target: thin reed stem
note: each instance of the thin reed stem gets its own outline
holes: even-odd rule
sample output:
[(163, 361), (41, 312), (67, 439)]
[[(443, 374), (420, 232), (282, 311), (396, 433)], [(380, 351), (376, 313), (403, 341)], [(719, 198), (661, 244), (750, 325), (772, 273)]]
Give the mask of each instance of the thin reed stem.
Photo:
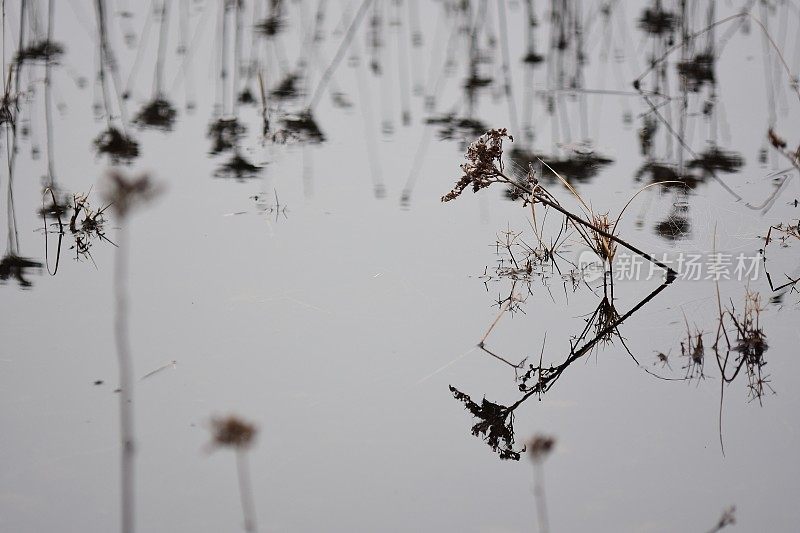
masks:
[(540, 459), (533, 461), (533, 480), (534, 486), (533, 491), (536, 504), (539, 533), (549, 533), (549, 523), (545, 493), (544, 476), (542, 465)]
[(257, 532), (255, 507), (247, 457), (247, 450), (242, 448), (236, 448), (236, 454), (237, 470), (240, 495), (244, 520), (244, 528), (247, 533), (253, 533)]
[(322, 75), (313, 94), (307, 109), (310, 111), (317, 105), (322, 95), (334, 72), (343, 58), (346, 50), (351, 42), (360, 23), (366, 14), (368, 9), (373, 0), (363, 0), (348, 29), (334, 57)]
[(113, 282), (115, 303), (114, 320), (115, 341), (119, 368), (119, 401), (121, 456), (120, 468), (121, 482), (121, 533), (133, 533), (135, 529), (135, 444), (134, 436), (132, 363), (130, 352), (128, 321), (127, 276), (129, 246), (124, 216), (119, 231), (119, 245), (116, 250)]
[(664, 269), (667, 273), (667, 282), (670, 283), (677, 277), (677, 273), (671, 268), (640, 249), (611, 233), (586, 220), (581, 217), (570, 212), (553, 201), (535, 192), (529, 188), (509, 178), (503, 173), (499, 171), (499, 175), (504, 179), (504, 182), (515, 187), (529, 195), (538, 202), (539, 202), (558, 211), (572, 221), (582, 225), (590, 229), (598, 234), (611, 240)]

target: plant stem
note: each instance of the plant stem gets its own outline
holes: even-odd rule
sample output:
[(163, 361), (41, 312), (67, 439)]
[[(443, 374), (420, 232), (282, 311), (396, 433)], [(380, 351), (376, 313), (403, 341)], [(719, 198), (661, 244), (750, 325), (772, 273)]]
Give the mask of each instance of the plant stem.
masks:
[(543, 469), (540, 460), (534, 460), (533, 473), (534, 471), (534, 496), (536, 504), (539, 533), (548, 533), (549, 529), (549, 523), (545, 495)]
[(244, 528), (247, 533), (253, 533), (257, 532), (255, 507), (247, 460), (246, 450), (237, 448), (236, 453), (237, 468), (240, 496), (244, 520)]
[(129, 245), (124, 217), (118, 234), (120, 242), (115, 255), (114, 282), (115, 308), (115, 340), (119, 371), (119, 389), (120, 440), (122, 445), (120, 466), (121, 484), (121, 533), (134, 533), (135, 490), (134, 465), (135, 446), (134, 441), (133, 396), (132, 364), (130, 354), (127, 314), (128, 309), (127, 294), (127, 274)]
[(503, 177), (507, 183), (525, 192), (537, 201), (558, 211), (571, 220), (589, 228), (598, 234), (611, 240), (639, 255), (662, 268), (667, 272), (667, 282), (670, 283), (677, 277), (677, 273), (668, 266), (654, 258), (649, 254), (634, 246), (613, 234), (604, 230), (579, 216), (570, 212), (551, 200), (510, 179), (500, 171), (499, 175)]
[(369, 7), (373, 0), (363, 0), (333, 58), (322, 75), (307, 107), (307, 111), (311, 112), (320, 100), (324, 91), (334, 72), (343, 58), (345, 53)]

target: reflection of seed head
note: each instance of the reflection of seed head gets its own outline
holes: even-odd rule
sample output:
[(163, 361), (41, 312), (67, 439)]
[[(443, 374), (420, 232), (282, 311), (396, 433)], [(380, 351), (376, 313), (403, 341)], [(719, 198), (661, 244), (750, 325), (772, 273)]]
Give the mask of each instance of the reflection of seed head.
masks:
[(531, 459), (535, 461), (541, 461), (552, 451), (555, 445), (556, 440), (553, 436), (540, 435), (536, 435), (528, 441), (526, 448)]

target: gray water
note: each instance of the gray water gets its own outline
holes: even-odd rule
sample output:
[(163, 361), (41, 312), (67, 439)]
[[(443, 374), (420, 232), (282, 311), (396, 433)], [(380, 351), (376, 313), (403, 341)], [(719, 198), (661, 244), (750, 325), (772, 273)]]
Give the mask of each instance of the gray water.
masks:
[[(542, 465), (550, 531), (707, 531), (734, 504), (738, 531), (797, 531), (800, 481), (797, 374), (797, 292), (771, 290), (765, 264), (776, 287), (796, 277), (796, 237), (768, 245), (766, 264), (758, 255), (771, 224), (797, 222), (797, 171), (766, 139), (769, 128), (797, 147), (798, 99), (778, 55), (755, 20), (762, 21), (794, 76), (798, 74), (798, 4), (783, 2), (689, 2), (681, 23), (679, 1), (658, 3), (677, 16), (672, 29), (659, 35), (642, 30), (643, 2), (535, 2), (534, 48), (544, 61), (528, 64), (528, 2), (374, 1), (346, 37), (362, 2), (281, 2), (283, 23), (273, 37), (253, 30), (273, 3), (241, 4), (237, 76), (235, 7), (229, 7), (223, 36), (222, 1), (169, 1), (164, 27), (159, 3), (56, 1), (51, 19), (42, 0), (25, 2), (25, 46), (47, 37), (47, 23), (64, 52), (49, 60), (17, 61), (21, 2), (4, 2), (4, 64), (16, 127), (3, 123), (2, 209), (8, 213), (4, 257), (22, 257), (43, 266), (24, 268), (25, 284), (9, 273), (0, 290), (0, 532), (114, 531), (120, 523), (118, 380), (114, 330), (114, 263), (119, 244), (128, 254), (129, 327), (135, 384), (137, 530), (142, 531), (242, 531), (235, 454), (211, 446), (211, 418), (235, 413), (259, 428), (248, 458), (259, 531), (536, 531), (538, 520), (531, 460), (504, 460), (469, 429), (477, 422), (447, 387), (508, 407), (522, 397), (513, 368), (475, 347), (498, 314), (498, 300), (528, 287), (492, 276), (498, 263), (495, 241), (512, 229), (531, 241), (530, 212), (496, 186), (445, 204), (439, 200), (458, 180), (465, 147), (485, 129), (506, 126), (516, 139), (505, 147), (534, 151), (553, 163), (589, 152), (610, 160), (573, 184), (594, 211), (615, 215), (650, 179), (636, 174), (649, 161), (674, 169), (687, 187), (650, 187), (636, 197), (616, 228), (619, 236), (656, 256), (718, 251), (757, 259), (756, 279), (675, 280), (622, 323), (617, 336), (573, 363), (545, 395), (531, 397), (514, 411), (515, 451), (535, 434), (552, 435), (557, 443)], [(484, 347), (512, 362), (562, 364), (604, 293), (597, 279), (574, 288), (557, 272), (531, 281), (531, 292), (515, 313), (504, 313)], [(91, 249), (76, 253), (74, 234), (65, 228), (56, 275), (57, 219), (42, 220), (43, 186), (87, 195), (92, 209), (104, 208), (103, 181), (112, 166), (129, 176), (147, 172), (164, 190), (123, 222), (110, 207), (105, 213), (105, 241), (90, 233)], [(761, 293), (769, 386), (761, 399), (749, 397), (745, 370), (723, 388), (712, 346), (715, 336), (719, 301), (742, 312), (746, 290)], [(211, 155), (210, 123), (235, 116), (246, 128), (237, 152), (257, 168), (236, 180), (218, 172), (235, 151)], [(157, 56), (163, 26), (161, 92), (178, 113), (171, 131), (143, 128), (132, 120), (158, 92)], [(97, 153), (92, 141), (111, 124), (137, 139), (140, 155), (127, 163)], [(622, 316), (664, 281), (658, 269), (652, 278), (615, 283), (615, 307)], [(650, 71), (635, 91), (632, 83), (672, 42), (745, 9), (755, 18), (737, 17), (677, 47), (665, 58), (662, 82)], [(281, 119), (310, 107), (325, 140), (286, 137)], [(713, 75), (690, 90), (677, 65), (708, 49), (714, 54)], [(688, 325), (707, 345), (702, 378), (684, 379), (693, 369), (681, 352)], [(690, 161), (715, 145), (743, 161), (729, 172), (691, 167)], [(116, 75), (98, 52), (97, 6), (103, 6)], [(640, 136), (653, 104), (660, 114), (649, 155), (642, 152)], [(298, 74), (299, 93), (282, 99), (270, 93), (290, 71)], [(548, 173), (547, 187), (565, 206), (579, 211), (575, 198)], [(427, 121), (449, 114), (483, 124), (454, 130)], [(266, 87), (269, 128), (264, 136), (258, 72)], [(586, 247), (573, 232), (563, 247), (570, 260)], [(233, 104), (245, 87), (254, 95), (255, 105)], [(471, 73), (487, 81), (473, 92), (464, 88)], [(102, 91), (101, 64), (110, 90)]]

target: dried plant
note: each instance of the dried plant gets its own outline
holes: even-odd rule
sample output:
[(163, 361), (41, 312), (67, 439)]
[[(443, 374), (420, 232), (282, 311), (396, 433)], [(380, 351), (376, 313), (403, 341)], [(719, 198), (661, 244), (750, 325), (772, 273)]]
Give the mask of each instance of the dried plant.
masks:
[(539, 462), (543, 461), (553, 450), (555, 446), (556, 439), (552, 436), (540, 435), (536, 435), (527, 442), (526, 447), (527, 452), (532, 461)]
[(139, 156), (139, 147), (138, 142), (123, 132), (113, 126), (109, 126), (109, 128), (101, 133), (94, 141), (94, 145), (100, 155), (107, 155), (114, 164), (125, 163), (129, 163)]
[(654, 35), (664, 35), (674, 32), (678, 17), (673, 13), (665, 10), (661, 7), (660, 3), (656, 3), (656, 6), (652, 8), (646, 8), (638, 22), (639, 28), (648, 33)]
[(277, 100), (290, 100), (302, 96), (300, 85), (302, 78), (300, 74), (291, 72), (290, 71), (276, 87), (269, 92), (270, 97)]
[(51, 41), (45, 39), (33, 43), (19, 51), (15, 59), (19, 63), (45, 61), (43, 62), (56, 61), (64, 54), (64, 47), (60, 43)]
[(706, 52), (701, 52), (696, 54), (693, 58), (677, 62), (677, 68), (681, 83), (685, 86), (688, 91), (697, 92), (707, 83), (713, 84), (715, 82), (714, 65), (716, 59), (713, 55)]
[(135, 117), (134, 122), (143, 128), (151, 128), (166, 131), (171, 131), (177, 115), (177, 112), (172, 104), (162, 95), (158, 95), (144, 106), (138, 115)]
[(574, 292), (577, 288), (582, 276), (571, 261), (565, 259), (571, 268), (567, 269), (559, 266), (556, 260), (563, 259), (557, 250), (568, 236), (560, 233), (548, 246), (541, 239), (536, 246), (527, 243), (522, 237), (522, 233), (509, 229), (498, 233), (494, 247), (497, 259), (490, 272), (488, 265), (480, 277), (489, 291), (489, 283), (500, 282), (510, 282), (510, 287), (498, 296), (496, 305), (500, 311), (477, 345), (483, 349), (486, 340), (505, 313), (524, 312), (523, 306), (528, 296), (533, 294), (533, 283), (538, 280), (550, 292), (549, 281), (555, 276), (561, 276), (566, 294), (568, 283)]
[(595, 336), (597, 336), (602, 344), (607, 344), (612, 342), (615, 336), (620, 337), (617, 328), (610, 327), (618, 321), (620, 316), (608, 295), (604, 295), (597, 307), (595, 311), (587, 322), (587, 327), (592, 326)]
[(232, 150), (237, 146), (239, 141), (246, 131), (245, 126), (240, 123), (236, 118), (220, 118), (210, 123), (207, 136), (212, 140), (211, 154), (218, 154), (223, 152)]
[(284, 138), (290, 138), (298, 140), (300, 142), (305, 142), (314, 144), (324, 142), (325, 137), (310, 110), (308, 110), (295, 114), (287, 114), (280, 119)]
[(705, 349), (703, 341), (703, 332), (696, 329), (693, 334), (689, 327), (688, 321), (686, 321), (686, 338), (680, 342), (681, 351), (681, 355), (687, 359), (686, 363), (682, 368), (686, 370), (685, 379), (705, 379), (704, 371), (705, 353)]
[(17, 101), (17, 97), (12, 97), (10, 93), (6, 91), (0, 100), (0, 125), (7, 123), (13, 126), (15, 122), (14, 113), (13, 111), (16, 109)]
[(25, 276), (27, 269), (34, 268), (40, 268), (43, 266), (40, 262), (17, 255), (13, 253), (8, 253), (0, 259), (0, 282), (4, 282), (12, 278), (16, 279), (19, 286), (25, 289), (29, 288), (33, 285)]
[[(561, 364), (555, 365), (543, 363), (544, 353), (544, 344), (537, 364), (528, 364), (528, 370), (519, 378), (518, 388), (522, 395), (517, 401), (507, 407), (483, 398), (480, 404), (475, 401), (468, 395), (451, 385), (450, 391), (478, 421), (472, 426), (472, 434), (481, 438), (503, 459), (519, 460), (521, 453), (525, 451), (514, 448), (515, 441), (513, 424), (515, 410), (530, 398), (534, 396), (540, 397), (550, 389), (573, 363), (591, 353), (594, 348), (608, 338), (609, 334), (618, 330), (621, 324), (655, 297), (669, 285), (664, 283), (649, 294), (623, 315), (596, 332), (590, 339), (591, 323), (587, 325), (579, 336), (572, 340), (569, 353)], [(514, 365), (506, 359), (490, 354), (516, 368), (522, 365)], [(595, 310), (594, 316), (600, 312)]]
[(723, 150), (716, 146), (712, 147), (687, 163), (688, 169), (699, 169), (707, 173), (721, 172), (726, 173), (734, 173), (739, 171), (745, 163), (744, 159), (740, 154), (731, 151)]
[[(766, 364), (765, 353), (768, 349), (767, 337), (761, 326), (760, 315), (764, 309), (759, 293), (746, 289), (742, 312), (737, 312), (732, 300), (727, 308), (723, 308), (720, 302), (717, 334), (713, 348), (722, 377), (723, 384), (733, 382), (743, 368), (748, 378), (748, 396), (751, 401), (758, 400), (760, 404), (766, 392), (774, 392), (770, 384), (769, 376), (765, 371)], [(728, 371), (728, 364), (733, 364), (733, 372)], [(736, 334), (733, 338), (729, 335), (729, 331)]]
[(229, 179), (234, 179), (238, 181), (243, 181), (257, 177), (258, 173), (261, 171), (261, 167), (253, 164), (242, 156), (240, 152), (236, 150), (229, 160), (220, 166), (214, 173), (215, 177)]
[(463, 174), (451, 191), (440, 199), (444, 202), (455, 200), (468, 187), (472, 187), (473, 192), (477, 192), (482, 189), (488, 187), (493, 183), (506, 183), (510, 181), (503, 173), (504, 168), (502, 159), (503, 151), (503, 139), (507, 138), (513, 142), (513, 137), (508, 134), (506, 128), (490, 130), (470, 144), (465, 155), (467, 162), (461, 165)]
[[(712, 31), (718, 26), (734, 22), (755, 24), (761, 31), (766, 41), (775, 53), (777, 57), (779, 66), (784, 73), (789, 86), (800, 100), (800, 84), (796, 76), (792, 72), (782, 52), (763, 23), (746, 9), (738, 13), (716, 21), (699, 30), (685, 36), (670, 46), (658, 57), (654, 57), (649, 61), (648, 68), (633, 81), (632, 85), (637, 91), (641, 90), (642, 81), (652, 72), (659, 72), (663, 69), (663, 65), (673, 53), (680, 49), (694, 45), (698, 38)], [(688, 78), (688, 85), (691, 89), (690, 83), (713, 80), (713, 65), (714, 57), (702, 53), (696, 55), (693, 61), (684, 64), (683, 69)]]
[[(766, 275), (768, 283), (773, 293), (772, 301), (779, 301), (784, 293), (784, 289), (789, 290), (796, 290), (796, 286), (800, 281), (800, 277), (796, 278), (792, 278), (788, 274), (784, 274), (787, 281), (777, 286), (773, 282), (770, 272), (766, 269), (767, 261), (767, 251), (770, 244), (774, 241), (778, 241), (781, 247), (786, 248), (794, 241), (800, 239), (800, 219), (796, 224), (789, 222), (783, 222), (770, 226), (764, 238), (764, 246), (761, 250)], [(777, 235), (772, 235), (774, 231)]]
[(128, 261), (129, 246), (127, 236), (128, 217), (134, 209), (151, 201), (162, 190), (146, 173), (136, 177), (129, 177), (116, 170), (108, 173), (101, 189), (106, 200), (116, 214), (121, 224), (118, 234), (119, 245), (116, 249), (113, 284), (114, 288), (114, 332), (119, 372), (119, 398), (121, 454), (121, 483), (122, 529), (123, 533), (130, 533), (134, 532), (135, 510), (135, 448), (133, 378), (133, 365), (129, 336), (128, 307)]
[[(800, 240), (800, 219), (796, 223), (788, 222), (783, 222), (772, 225), (769, 229), (767, 234), (764, 238), (765, 242), (764, 248), (766, 248), (774, 238), (780, 241), (782, 247), (788, 247), (790, 243), (796, 240)], [(773, 229), (778, 235), (773, 238), (772, 233)]]
[(237, 468), (241, 502), (243, 511), (245, 531), (249, 533), (257, 531), (255, 507), (249, 469), (247, 462), (247, 451), (253, 446), (257, 432), (256, 426), (234, 415), (230, 415), (222, 418), (213, 418), (211, 422), (212, 430), (212, 446), (230, 448), (236, 452)]
[(105, 235), (105, 212), (111, 205), (106, 206), (96, 210), (90, 205), (89, 194), (77, 194), (73, 195), (71, 207), (72, 211), (67, 228), (74, 239), (74, 245), (69, 248), (75, 249), (75, 259), (87, 258), (94, 262), (90, 250), (95, 240), (105, 241), (117, 246)]
[(613, 226), (609, 218), (608, 214), (592, 214), (592, 222), (598, 227), (605, 231), (605, 234), (594, 231), (590, 233), (594, 244), (593, 249), (601, 259), (608, 263), (614, 260), (616, 252), (616, 244), (613, 239), (608, 236), (613, 229)]
[(653, 364), (660, 364), (662, 368), (666, 367), (672, 370), (672, 368), (669, 362), (669, 353), (664, 353), (656, 350), (656, 360)]
[(737, 524), (736, 523), (735, 513), (736, 507), (732, 506), (725, 510), (724, 510), (714, 527), (710, 529), (708, 533), (717, 533), (726, 527)]
[(554, 437), (540, 434), (530, 438), (526, 444), (528, 454), (533, 464), (534, 488), (534, 497), (536, 502), (539, 531), (541, 533), (546, 533), (549, 529), (549, 524), (546, 501), (543, 465), (544, 461), (554, 449), (556, 441)]
[(453, 112), (438, 116), (430, 117), (425, 120), (426, 124), (434, 125), (439, 127), (438, 133), (440, 140), (450, 140), (467, 136), (471, 137), (480, 135), (486, 131), (486, 126), (481, 120), (470, 117), (459, 117)]
[(669, 281), (673, 280), (677, 274), (671, 268), (634, 246), (615, 235), (614, 231), (621, 215), (639, 193), (654, 184), (648, 185), (636, 193), (628, 202), (617, 217), (617, 221), (612, 225), (607, 215), (597, 215), (565, 179), (542, 161), (572, 193), (579, 201), (585, 214), (589, 215), (591, 221), (562, 207), (552, 194), (540, 182), (531, 168), (524, 181), (510, 178), (505, 171), (503, 161), (503, 143), (506, 138), (513, 142), (513, 137), (503, 128), (490, 130), (470, 144), (465, 155), (467, 162), (461, 165), (462, 175), (452, 190), (441, 198), (444, 203), (458, 198), (468, 187), (477, 192), (496, 183), (511, 186), (524, 201), (524, 205), (530, 205), (535, 219), (535, 205), (540, 204), (556, 210), (566, 217), (579, 233), (588, 246), (592, 248), (599, 257), (609, 264), (616, 251), (616, 245), (620, 245), (652, 262), (665, 270)]
[(212, 419), (212, 444), (219, 447), (230, 447), (238, 449), (247, 449), (253, 445), (257, 431), (255, 426), (235, 416), (231, 415), (223, 418), (216, 418)]
[(267, 18), (255, 25), (255, 30), (269, 38), (276, 36), (284, 26), (283, 13), (283, 0), (271, 0), (269, 3), (269, 13)]
[[(745, 295), (744, 310), (738, 315), (732, 303), (727, 313), (735, 328), (736, 334), (735, 344), (728, 347), (738, 354), (733, 362), (739, 365), (737, 369), (744, 367), (748, 378), (748, 388), (750, 400), (758, 400), (760, 404), (766, 391), (774, 392), (770, 384), (769, 376), (764, 372), (764, 368), (767, 364), (764, 355), (768, 348), (766, 337), (760, 324), (760, 315), (764, 308), (761, 302), (759, 293), (748, 290)], [(723, 363), (723, 378), (725, 365)], [(727, 362), (727, 353), (725, 361)]]
[(473, 401), (469, 395), (465, 394), (451, 385), (449, 388), (455, 399), (463, 403), (466, 410), (480, 421), (473, 425), (471, 432), (475, 436), (480, 437), (503, 459), (519, 460), (524, 449), (515, 451), (514, 446), (515, 441), (513, 425), (513, 412), (516, 406), (507, 407), (489, 401), (484, 397), (480, 404)]

